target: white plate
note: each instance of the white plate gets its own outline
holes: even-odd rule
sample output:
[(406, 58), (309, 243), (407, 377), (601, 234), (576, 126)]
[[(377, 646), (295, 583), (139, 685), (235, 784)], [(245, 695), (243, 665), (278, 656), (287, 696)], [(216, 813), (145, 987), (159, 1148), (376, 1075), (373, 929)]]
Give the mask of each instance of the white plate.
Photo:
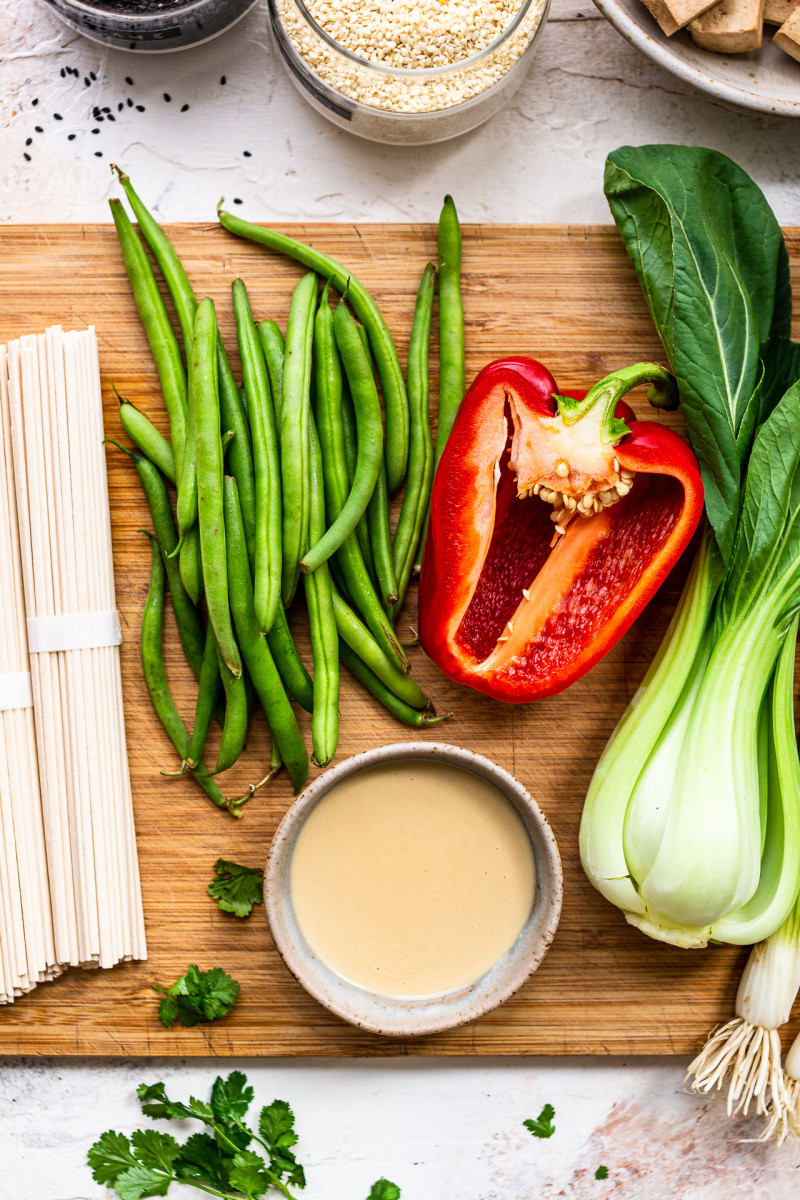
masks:
[(671, 73), (721, 100), (770, 114), (800, 117), (800, 63), (773, 44), (774, 26), (765, 26), (764, 46), (758, 53), (726, 56), (709, 52), (695, 45), (688, 33), (680, 31), (671, 37), (666, 36), (640, 0), (594, 0), (598, 9), (626, 39)]

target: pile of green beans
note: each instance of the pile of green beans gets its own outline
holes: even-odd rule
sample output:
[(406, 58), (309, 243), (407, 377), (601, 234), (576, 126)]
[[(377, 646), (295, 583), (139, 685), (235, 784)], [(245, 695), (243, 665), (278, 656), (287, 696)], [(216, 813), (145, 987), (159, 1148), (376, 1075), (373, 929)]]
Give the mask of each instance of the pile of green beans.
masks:
[[(120, 170), (116, 170), (140, 232), (117, 199), (110, 202), (126, 270), (157, 370), (169, 422), (169, 439), (135, 406), (121, 399), (120, 419), (136, 450), (125, 449), (136, 466), (153, 522), (151, 580), (142, 626), (142, 668), (154, 707), (180, 758), (181, 767), (217, 805), (237, 816), (254, 789), (285, 766), (296, 791), (308, 780), (309, 758), (291, 700), (311, 714), (312, 761), (323, 767), (335, 756), (339, 732), (340, 661), (400, 721), (420, 729), (444, 720), (409, 674), (409, 660), (394, 630), (420, 549), (434, 468), (434, 445), (429, 418), (428, 353), (437, 268), (427, 263), (419, 288), (409, 346), (408, 389), (388, 327), (371, 295), (342, 265), (310, 248), (220, 212), (225, 228), (287, 253), (309, 268), (294, 289), (285, 337), (273, 319), (255, 321), (244, 281), (233, 280), (232, 297), (243, 382), (238, 386), (219, 331), (214, 301), (197, 298), (174, 247)], [(226, 801), (214, 777), (233, 766), (244, 750), (254, 705), (262, 707), (271, 731), (271, 760), (245, 796)], [(167, 679), (162, 648), (163, 614), (169, 593), (182, 648), (198, 684), (192, 731), (178, 713)], [(314, 670), (309, 673), (294, 644), (287, 616), (302, 578)], [(450, 343), (449, 422), (454, 418), (458, 346), (450, 261), (448, 313), (441, 316)], [(458, 230), (455, 208), (447, 198), (439, 246), (451, 246)], [(222, 727), (214, 770), (204, 764), (205, 747), (215, 715)], [(406, 481), (396, 533), (390, 534), (390, 496)], [(173, 302), (178, 328), (173, 330), (146, 244)], [(463, 323), (461, 319), (461, 387), (463, 391)]]

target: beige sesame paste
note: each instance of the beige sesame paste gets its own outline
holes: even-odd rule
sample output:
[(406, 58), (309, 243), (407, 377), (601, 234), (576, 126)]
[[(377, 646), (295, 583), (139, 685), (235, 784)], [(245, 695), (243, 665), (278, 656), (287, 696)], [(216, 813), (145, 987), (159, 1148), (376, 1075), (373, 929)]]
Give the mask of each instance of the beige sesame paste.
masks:
[(463, 769), (448, 764), (412, 759), (365, 769), (340, 782), (313, 808), (299, 833), (291, 862), (291, 899), (298, 924), (311, 949), (337, 974), (373, 992), (397, 996), (425, 996), (448, 991), (477, 981), (512, 946), (531, 913), (534, 894), (534, 863), (530, 842), (518, 814), (491, 784)]

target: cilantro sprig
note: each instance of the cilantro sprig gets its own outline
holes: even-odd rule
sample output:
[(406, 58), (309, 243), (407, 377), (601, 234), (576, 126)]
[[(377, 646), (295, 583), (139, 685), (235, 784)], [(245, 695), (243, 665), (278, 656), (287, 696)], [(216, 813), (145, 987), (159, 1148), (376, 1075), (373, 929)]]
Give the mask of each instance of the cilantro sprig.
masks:
[(533, 1137), (544, 1139), (550, 1138), (555, 1132), (555, 1127), (553, 1123), (553, 1119), (555, 1115), (555, 1108), (550, 1104), (545, 1104), (539, 1116), (535, 1119), (527, 1119), (523, 1121), (523, 1124)]
[(215, 877), (208, 887), (208, 895), (215, 899), (220, 910), (234, 915), (239, 918), (247, 918), (256, 904), (262, 903), (264, 874), (260, 868), (251, 868), (220, 858), (214, 865)]
[[(287, 1101), (277, 1100), (261, 1108), (255, 1128), (246, 1121), (255, 1092), (243, 1073), (235, 1070), (226, 1078), (216, 1077), (208, 1102), (191, 1096), (187, 1102), (171, 1100), (163, 1082), (140, 1085), (137, 1091), (143, 1114), (155, 1120), (198, 1120), (205, 1128), (181, 1143), (168, 1133), (151, 1129), (135, 1130), (130, 1137), (115, 1131), (104, 1132), (87, 1153), (94, 1181), (114, 1190), (121, 1200), (137, 1200), (149, 1196), (165, 1196), (173, 1183), (183, 1183), (222, 1200), (256, 1200), (273, 1190), (288, 1200), (297, 1200), (297, 1190), (305, 1189), (305, 1173), (294, 1152), (298, 1140), (293, 1112)], [(367, 1200), (400, 1200), (400, 1189), (383, 1178), (374, 1184)]]
[(240, 993), (240, 984), (220, 968), (215, 968), (205, 971), (200, 970), (196, 964), (190, 964), (186, 973), (168, 988), (153, 984), (154, 990), (164, 993), (164, 999), (160, 1002), (158, 1011), (159, 1019), (165, 1027), (169, 1028), (178, 1023), (186, 1027), (191, 1027), (199, 1023), (213, 1021), (226, 1015), (232, 1008)]

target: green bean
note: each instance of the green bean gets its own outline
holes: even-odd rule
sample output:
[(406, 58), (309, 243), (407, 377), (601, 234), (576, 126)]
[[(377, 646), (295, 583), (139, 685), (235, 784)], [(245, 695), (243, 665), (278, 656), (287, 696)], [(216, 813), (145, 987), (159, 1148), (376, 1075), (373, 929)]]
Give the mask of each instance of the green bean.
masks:
[[(355, 413), (347, 384), (345, 379), (342, 391), (341, 420), (342, 434), (349, 481), (348, 487), (352, 485), (357, 457), (357, 431)], [(372, 580), (377, 581), (372, 552), (367, 513), (365, 513), (357, 525), (356, 532), (364, 563)]]
[(202, 568), (208, 613), (224, 662), (236, 677), (242, 674), (242, 664), (232, 626), (229, 602), (223, 503), (223, 465), (218, 386), (217, 349), (217, 325), (213, 301), (207, 297), (199, 305), (196, 313), (192, 373), (192, 397), (197, 453), (198, 507)]
[(185, 765), (188, 769), (195, 769), (200, 764), (220, 689), (220, 672), (218, 660), (218, 650), (212, 628), (209, 624), (206, 634), (206, 640), (195, 710), (194, 722), (190, 746)]
[[(382, 458), (372, 495), (366, 511), (367, 523), (376, 580), (380, 590), (384, 607), (388, 610), (397, 602), (397, 583), (393, 558), (389, 514), (389, 501), (385, 463)], [(362, 324), (357, 326), (367, 360), (372, 371), (372, 358), (366, 330)]]
[(176, 560), (172, 557), (178, 538), (165, 482), (158, 469), (148, 458), (114, 442), (114, 444), (132, 459), (136, 467), (150, 512), (156, 539), (164, 559), (179, 637), (186, 657), (196, 677), (200, 678), (204, 654), (205, 636), (199, 613), (183, 585)]
[[(315, 364), (315, 413), (322, 456), (327, 519), (330, 524), (334, 523), (346, 505), (350, 484), (347, 462), (343, 413), (344, 384), (340, 360), (334, 333), (334, 319), (328, 304), (324, 301), (318, 309), (315, 324), (314, 358)], [(351, 532), (336, 552), (334, 565), (343, 578), (344, 585), (349, 595), (356, 600), (364, 618), (387, 655), (403, 670), (408, 670), (408, 664), (384, 612), (365, 565), (356, 534)]]
[(120, 406), (119, 412), (122, 425), (135, 444), (150, 461), (174, 484), (176, 480), (175, 464), (173, 451), (169, 442), (155, 427), (146, 415), (129, 402), (123, 401)]
[[(194, 321), (197, 305), (196, 297), (184, 268), (171, 242), (136, 193), (128, 176), (115, 165), (116, 171), (144, 236), (156, 259), (173, 301), (181, 330), (187, 367), (191, 366)], [(219, 386), (221, 417), (224, 428), (233, 430), (235, 438), (228, 455), (231, 473), (237, 478), (244, 508), (246, 499), (254, 498), (252, 453), (249, 428), (222, 340), (218, 338)], [(187, 590), (199, 600), (202, 590), (198, 536), (194, 535), (194, 545), (182, 548), (181, 572), (186, 578)], [(254, 531), (254, 516), (250, 525), (245, 517), (245, 528), (250, 550)], [(184, 525), (190, 524), (185, 506), (192, 503), (190, 495), (179, 499), (184, 510)], [(184, 481), (182, 476), (182, 490), (191, 489), (192, 481), (188, 478)], [(254, 514), (254, 503), (248, 509)]]
[(465, 386), (465, 350), (463, 309), (461, 295), (461, 268), (462, 248), (461, 231), (453, 198), (447, 195), (441, 212), (438, 226), (440, 379), (435, 462), (439, 461), (464, 396)]
[(340, 656), (350, 670), (359, 680), (380, 702), (389, 712), (402, 722), (413, 727), (424, 728), (450, 720), (454, 714), (448, 713), (437, 716), (431, 707), (422, 712), (416, 710), (397, 697), (365, 664), (359, 656), (351, 650), (347, 644), (340, 641)]
[(204, 583), (201, 558), (200, 533), (197, 523), (188, 532), (179, 553), (179, 565), (180, 577), (187, 592), (195, 605), (199, 604), (204, 594)]
[(314, 318), (317, 295), (317, 282), (315, 274), (309, 273), (303, 277), (293, 292), (288, 320), (281, 408), (280, 442), (283, 504), (281, 600), (287, 607), (295, 593), (299, 575), (299, 563), (307, 548), (309, 523), (309, 457), (308, 438)]
[(409, 345), (408, 368), (408, 391), (411, 420), (409, 469), (403, 502), (393, 542), (393, 559), (398, 583), (398, 599), (391, 615), (396, 618), (403, 603), (411, 576), (427, 511), (433, 474), (433, 446), (429, 416), (429, 344), (436, 269), (429, 262), (425, 268), (418, 291)]
[(386, 459), (389, 490), (392, 494), (400, 487), (406, 472), (408, 456), (409, 426), (408, 404), (402, 371), (390, 331), (374, 299), (358, 280), (340, 263), (312, 248), (276, 232), (243, 220), (220, 209), (218, 216), (224, 228), (233, 233), (285, 254), (326, 278), (342, 293), (347, 291), (354, 310), (368, 331), (370, 343), (376, 361), (386, 407), (387, 437)]
[[(321, 564), (313, 574), (305, 576), (305, 592), (310, 625), (311, 641), (314, 665), (313, 687), (312, 734), (313, 758), (317, 766), (324, 767), (334, 756), (339, 736), (339, 682), (338, 632), (334, 615), (333, 593), (329, 567), (326, 562)], [(310, 465), (309, 479), (310, 495), (310, 536), (317, 539), (325, 529), (325, 504), (322, 457), (313, 418), (309, 415)]]
[(238, 677), (233, 675), (228, 668), (217, 646), (219, 675), (222, 681), (226, 698), (224, 722), (214, 774), (222, 773), (232, 767), (243, 752), (247, 739), (249, 716), (248, 691), (244, 672)]
[(345, 302), (341, 301), (337, 307), (333, 320), (335, 338), (348, 380), (356, 414), (358, 437), (357, 459), (354, 480), (345, 504), (338, 516), (322, 538), (315, 542), (300, 563), (301, 570), (310, 574), (337, 550), (348, 535), (352, 533), (366, 510), (376, 485), (383, 459), (383, 434), (380, 403), (370, 361), (366, 354), (355, 323), (348, 311)]
[(271, 320), (265, 320), (258, 325), (258, 331), (268, 371), (276, 418), (276, 422), (280, 425), (285, 351), (285, 343), (283, 335), (277, 323)]
[(386, 656), (377, 642), (349, 605), (342, 598), (334, 587), (333, 593), (334, 615), (339, 636), (390, 691), (414, 709), (425, 710), (430, 706), (428, 699), (411, 676), (402, 674)]
[(182, 468), (188, 406), (186, 376), (178, 344), (146, 253), (120, 201), (112, 199), (109, 203), (138, 312), (152, 351), (170, 424), (171, 437), (178, 479)]
[(227, 555), (234, 619), (249, 672), (281, 754), (297, 792), (308, 778), (308, 756), (295, 716), (265, 639), (262, 635), (254, 612), (252, 582), (248, 561), (236, 481), (227, 475), (224, 482), (224, 501)]
[[(272, 628), (280, 602), (282, 558), (281, 551), (282, 524), (279, 445), (268, 375), (261, 344), (257, 335), (245, 286), (241, 278), (233, 281), (233, 299), (245, 391), (247, 396), (252, 434), (256, 498), (256, 521), (253, 557), (254, 598), (256, 616), (264, 634)], [(243, 520), (246, 506), (242, 504)]]
[(313, 707), (313, 694), (312, 681), (296, 650), (282, 604), (280, 604), (275, 622), (267, 637), (267, 642), (280, 676), (286, 689), (306, 711), (311, 712)]
[[(160, 549), (155, 539), (151, 536), (151, 574), (150, 585), (142, 619), (141, 638), (141, 658), (144, 677), (153, 706), (162, 725), (170, 738), (182, 761), (187, 761), (190, 753), (191, 740), (176, 708), (167, 680), (163, 654), (163, 623), (165, 603), (165, 567)], [(230, 811), (237, 816), (241, 815), (223, 795), (205, 768), (200, 764), (191, 774), (215, 804)]]

